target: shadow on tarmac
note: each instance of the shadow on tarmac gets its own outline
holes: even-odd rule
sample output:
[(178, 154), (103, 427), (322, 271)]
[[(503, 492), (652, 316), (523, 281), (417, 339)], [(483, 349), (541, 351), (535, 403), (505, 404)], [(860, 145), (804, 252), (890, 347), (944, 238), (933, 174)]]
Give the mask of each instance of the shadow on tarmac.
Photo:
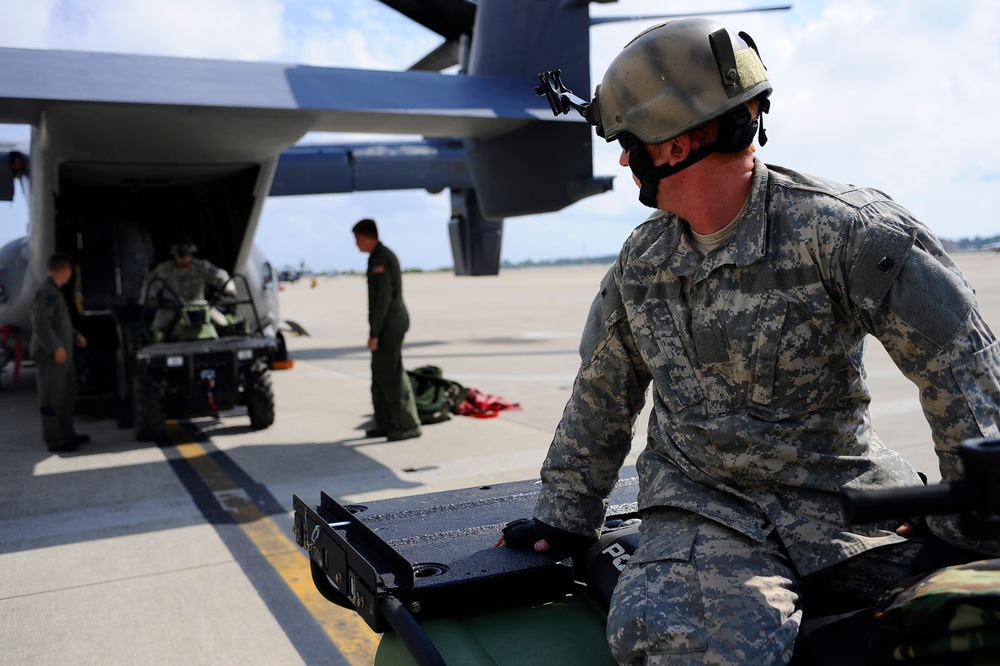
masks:
[[(304, 488), (321, 487), (330, 494), (342, 495), (378, 488), (403, 490), (420, 485), (399, 479), (391, 469), (357, 451), (358, 445), (382, 441), (348, 438), (339, 441), (285, 442), (237, 446), (222, 450), (210, 440), (254, 432), (250, 426), (206, 418), (181, 423), (185, 441), (198, 443), (203, 453), (188, 456), (179, 465), (178, 441), (137, 442), (131, 429), (118, 429), (114, 420), (76, 416), (77, 432), (90, 434), (93, 440), (72, 453), (54, 454), (46, 450), (40, 435), (33, 371), (27, 371), (16, 385), (6, 385), (0, 400), (0, 458), (5, 462), (0, 468), (0, 554), (158, 531), (228, 520), (223, 514), (207, 513), (199, 509), (205, 502), (185, 476), (198, 468), (199, 457), (210, 456), (215, 463), (224, 468), (246, 494), (257, 499), (264, 513), (285, 522), (287, 496), (279, 501), (270, 496), (266, 486), (296, 485)], [(212, 495), (217, 488), (200, 491)]]

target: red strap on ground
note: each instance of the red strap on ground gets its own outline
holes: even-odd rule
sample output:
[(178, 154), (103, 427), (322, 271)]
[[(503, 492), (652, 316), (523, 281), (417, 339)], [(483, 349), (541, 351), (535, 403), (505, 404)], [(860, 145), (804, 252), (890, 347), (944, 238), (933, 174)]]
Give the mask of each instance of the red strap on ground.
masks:
[(487, 395), (474, 388), (466, 388), (466, 399), (458, 405), (457, 415), (470, 416), (478, 418), (491, 418), (499, 416), (500, 412), (506, 410), (520, 410), (521, 408), (518, 404), (510, 402), (501, 397), (493, 395)]

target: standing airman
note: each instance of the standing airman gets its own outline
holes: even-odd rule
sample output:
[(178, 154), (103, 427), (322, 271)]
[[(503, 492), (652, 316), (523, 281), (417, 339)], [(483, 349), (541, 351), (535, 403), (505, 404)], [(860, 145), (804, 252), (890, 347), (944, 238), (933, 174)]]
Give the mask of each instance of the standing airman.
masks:
[(88, 435), (77, 434), (74, 429), (73, 419), (77, 396), (77, 382), (73, 352), (74, 346), (85, 347), (87, 342), (83, 335), (74, 330), (70, 311), (61, 290), (72, 278), (72, 262), (66, 254), (56, 253), (48, 260), (48, 277), (35, 294), (30, 310), (30, 315), (33, 332), (29, 348), (37, 370), (37, 386), (44, 441), (50, 451), (67, 452), (75, 450), (90, 439)]
[(367, 345), (372, 354), (372, 384), (371, 389), (374, 413), (375, 427), (365, 431), (368, 438), (385, 436), (391, 441), (410, 439), (421, 436), (420, 424), (411, 387), (403, 365), (401, 352), (404, 336), (409, 327), (409, 317), (402, 295), (401, 272), (399, 261), (394, 253), (379, 241), (377, 227), (372, 219), (362, 219), (352, 228), (359, 250), (369, 254), (367, 274), (369, 302), (369, 337)]

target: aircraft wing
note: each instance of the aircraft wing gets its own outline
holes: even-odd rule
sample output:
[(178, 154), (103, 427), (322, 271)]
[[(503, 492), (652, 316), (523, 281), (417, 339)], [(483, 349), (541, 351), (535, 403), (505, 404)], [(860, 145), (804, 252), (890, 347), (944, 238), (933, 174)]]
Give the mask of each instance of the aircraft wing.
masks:
[(202, 109), (208, 112), (296, 116), (311, 130), (320, 131), (414, 134), (436, 137), (489, 138), (510, 132), (535, 120), (552, 120), (551, 113), (533, 93), (534, 81), (520, 77), (451, 76), (419, 71), (378, 71), (268, 63), (25, 49), (0, 48), (0, 123), (36, 124), (43, 111), (54, 106), (77, 105), (112, 107), (133, 106)]
[[(176, 219), (219, 236), (245, 239), (241, 245), (222, 244), (213, 262), (225, 266), (243, 265), (266, 196), (418, 187), (433, 191), (451, 188), (452, 214), (448, 223), (458, 274), (496, 274), (503, 218), (558, 210), (611, 187), (611, 178), (592, 174), (592, 128), (577, 115), (554, 117), (546, 103), (534, 94), (538, 73), (561, 64), (564, 81), (580, 90), (589, 91), (589, 14), (586, 7), (566, 8), (562, 3), (527, 0), (391, 0), (387, 3), (461, 47), (464, 74), (449, 75), (425, 71), (387, 71), (155, 56), (0, 48), (0, 122), (33, 125), (30, 161), (32, 219), (53, 222), (68, 239), (73, 227), (108, 214), (92, 202), (118, 201), (129, 210), (115, 212), (123, 220), (143, 220), (159, 246)], [(309, 131), (416, 135), (422, 140), (404, 144), (288, 149)], [(31, 250), (34, 266), (40, 266), (58, 241), (51, 232)], [(201, 225), (201, 218), (227, 218), (227, 224)], [(57, 202), (61, 212), (75, 207), (74, 215), (56, 215)], [(207, 201), (220, 209), (211, 211), (197, 203)]]

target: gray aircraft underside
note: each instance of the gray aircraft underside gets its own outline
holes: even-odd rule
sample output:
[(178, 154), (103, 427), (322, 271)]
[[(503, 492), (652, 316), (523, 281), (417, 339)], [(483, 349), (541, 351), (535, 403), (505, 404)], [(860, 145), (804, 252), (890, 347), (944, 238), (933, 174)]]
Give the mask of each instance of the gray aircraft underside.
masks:
[[(104, 312), (137, 299), (140, 277), (153, 263), (167, 258), (169, 244), (181, 236), (195, 241), (203, 257), (228, 270), (249, 274), (252, 294), (275, 327), (279, 322), (273, 270), (253, 243), (266, 196), (415, 188), (451, 191), (452, 214), (448, 224), (457, 275), (488, 275), (499, 271), (503, 218), (554, 211), (611, 188), (611, 179), (592, 175), (592, 128), (576, 115), (554, 118), (546, 102), (534, 94), (538, 73), (560, 66), (567, 87), (589, 93), (590, 15), (587, 0), (421, 0), (379, 0), (444, 37), (444, 43), (408, 71), (377, 71), (282, 64), (47, 50), (0, 48), (0, 122), (33, 127), (24, 180), (29, 180), (30, 235), (25, 244), (11, 243), (0, 251), (0, 324), (27, 329), (27, 301), (45, 276), (45, 261), (56, 249), (74, 254), (83, 312)], [(309, 131), (415, 135), (412, 142), (330, 146), (294, 146)], [(12, 162), (20, 153), (0, 150), (0, 196), (14, 193)], [(456, 65), (459, 74), (443, 74), (435, 71)]]
[[(264, 327), (272, 334), (281, 327), (275, 271), (253, 241), (267, 196), (420, 188), (435, 192), (449, 187), (452, 205), (449, 227), (457, 275), (496, 274), (504, 217), (558, 210), (610, 187), (610, 179), (592, 176), (591, 128), (580, 119), (554, 119), (545, 101), (534, 94), (537, 73), (563, 62), (566, 80), (583, 90), (589, 89), (589, 11), (586, 3), (540, 3), (533, 0), (426, 0), (422, 3), (381, 1), (442, 35), (446, 43), (409, 71), (375, 71), (282, 64), (47, 50), (0, 48), (0, 123), (31, 125), (28, 151), (0, 149), (0, 199), (27, 190), (30, 235), (0, 248), (0, 329), (28, 342), (28, 303), (45, 276), (46, 259), (56, 250), (71, 253), (76, 270), (75, 297), (84, 318), (110, 347), (101, 353), (114, 356), (113, 328), (106, 323), (118, 309), (138, 302), (142, 278), (153, 264), (169, 258), (169, 245), (181, 238), (195, 242), (202, 257), (231, 272), (243, 273)], [(294, 146), (309, 131), (414, 135), (414, 141), (330, 146)], [(459, 75), (420, 70), (457, 66)], [(536, 159), (540, 149), (556, 157), (543, 161)]]

